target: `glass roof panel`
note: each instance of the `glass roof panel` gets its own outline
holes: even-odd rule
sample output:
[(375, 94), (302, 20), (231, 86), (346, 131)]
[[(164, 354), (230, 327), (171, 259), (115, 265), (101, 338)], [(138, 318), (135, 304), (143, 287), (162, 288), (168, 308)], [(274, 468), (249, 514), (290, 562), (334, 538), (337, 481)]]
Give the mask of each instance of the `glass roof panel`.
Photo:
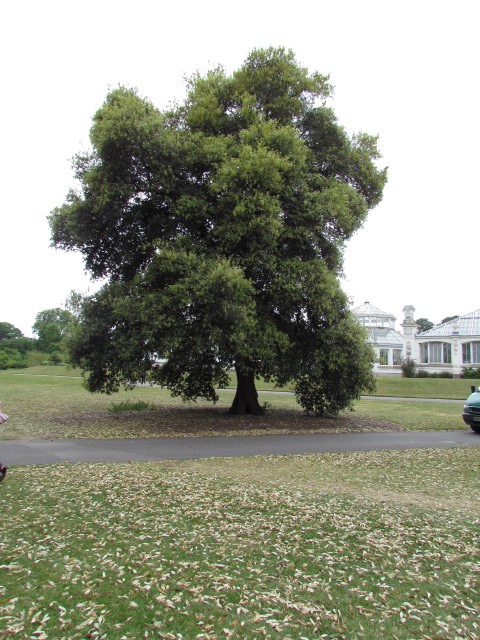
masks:
[(460, 336), (480, 336), (480, 309), (479, 309), (468, 314), (459, 317), (446, 323), (438, 325), (427, 331), (418, 334), (418, 336), (425, 337), (435, 337), (459, 335)]

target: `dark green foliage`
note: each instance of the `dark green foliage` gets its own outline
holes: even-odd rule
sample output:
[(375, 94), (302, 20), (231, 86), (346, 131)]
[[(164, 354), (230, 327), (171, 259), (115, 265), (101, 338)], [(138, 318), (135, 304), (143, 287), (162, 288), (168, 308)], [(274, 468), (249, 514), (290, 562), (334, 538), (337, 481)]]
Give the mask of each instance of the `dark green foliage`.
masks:
[(416, 369), (416, 364), (414, 360), (410, 358), (405, 358), (402, 363), (402, 376), (406, 378), (452, 378), (453, 374), (449, 371), (433, 372), (422, 369)]
[(418, 378), (431, 378), (432, 376), (432, 375), (429, 371), (425, 371), (425, 369), (420, 369), (415, 373), (415, 377)]
[(339, 408), (350, 407), (352, 399), (359, 399), (360, 392), (373, 393), (375, 389), (375, 378), (372, 372), (371, 350), (364, 338), (364, 331), (351, 316), (347, 316), (337, 324), (326, 329), (317, 335), (315, 350), (310, 354), (305, 353), (304, 370), (295, 376), (296, 384), (295, 391), (300, 404), (309, 412), (319, 415), (333, 417), (337, 415)]
[(65, 364), (65, 357), (63, 353), (59, 351), (53, 351), (48, 354), (48, 364), (56, 365)]
[(10, 348), (20, 352), (23, 355), (25, 355), (36, 348), (36, 340), (32, 338), (22, 336), (15, 338), (7, 338), (0, 341), (0, 349)]
[(458, 318), (460, 316), (456, 315), (452, 315), (454, 316), (448, 316), (442, 319), (440, 323), (441, 324), (443, 324), (449, 322)]
[(72, 362), (88, 371), (89, 390), (110, 392), (139, 380), (160, 383), (185, 399), (204, 398), (216, 401), (216, 387), (226, 384), (228, 372), (235, 367), (240, 386), (231, 411), (261, 413), (253, 381), (259, 376), (279, 383), (296, 382), (298, 399), (308, 410), (331, 415), (349, 406), (362, 390), (372, 388), (373, 351), (365, 345), (365, 336), (352, 321), (346, 297), (339, 286), (344, 244), (362, 225), (370, 208), (380, 201), (387, 171), (376, 169), (376, 138), (362, 133), (349, 138), (326, 103), (331, 91), (328, 78), (301, 68), (292, 53), (283, 49), (254, 50), (237, 72), (228, 77), (220, 67), (190, 80), (185, 103), (163, 114), (134, 91), (122, 88), (110, 92), (103, 107), (95, 114), (91, 131), (92, 153), (76, 156), (75, 169), (82, 191), (70, 193), (65, 204), (50, 214), (53, 245), (81, 252), (92, 275), (109, 279), (99, 293), (80, 303), (69, 341)]
[(431, 329), (434, 325), (435, 324), (426, 318), (420, 318), (415, 321), (417, 325), (418, 332), (423, 332)]
[(67, 310), (59, 308), (54, 308), (41, 311), (36, 316), (35, 322), (32, 328), (33, 332), (38, 336), (36, 343), (38, 349), (52, 355), (49, 359), (56, 359), (61, 361), (65, 358), (61, 355), (65, 348), (65, 340), (68, 335), (69, 329), (73, 321), (73, 316), (71, 312)]
[(31, 367), (43, 365), (47, 364), (49, 359), (49, 354), (36, 350), (31, 350), (27, 355), (27, 367)]
[(414, 360), (410, 358), (405, 358), (402, 362), (402, 376), (406, 378), (452, 378), (453, 374), (449, 371), (436, 372), (432, 372), (422, 369), (416, 369), (416, 364)]
[(415, 361), (411, 358), (408, 357), (403, 359), (401, 367), (402, 371), (402, 376), (406, 378), (411, 378), (415, 377), (415, 372), (416, 366)]
[(476, 379), (480, 378), (480, 368), (470, 367), (466, 367), (462, 369), (462, 377), (466, 379)]
[(22, 368), (27, 366), (27, 354), (35, 348), (36, 340), (23, 336), (22, 332), (10, 323), (4, 322), (0, 322), (0, 369), (17, 368)]
[(430, 372), (420, 369), (415, 373), (415, 377), (420, 378), (425, 378), (432, 377)]
[(453, 374), (452, 373), (448, 371), (436, 372), (432, 372), (420, 369), (416, 372), (415, 377), (420, 378), (452, 378)]
[(16, 339), (24, 336), (23, 335), (22, 332), (12, 324), (7, 322), (0, 322), (0, 341), (8, 339)]
[(123, 413), (131, 411), (139, 411), (154, 410), (157, 408), (155, 404), (146, 402), (141, 400), (134, 401), (132, 400), (127, 400), (127, 401), (116, 403), (112, 403), (108, 410), (113, 413)]
[(27, 366), (27, 362), (26, 358), (20, 351), (10, 348), (0, 348), (0, 369), (23, 368)]

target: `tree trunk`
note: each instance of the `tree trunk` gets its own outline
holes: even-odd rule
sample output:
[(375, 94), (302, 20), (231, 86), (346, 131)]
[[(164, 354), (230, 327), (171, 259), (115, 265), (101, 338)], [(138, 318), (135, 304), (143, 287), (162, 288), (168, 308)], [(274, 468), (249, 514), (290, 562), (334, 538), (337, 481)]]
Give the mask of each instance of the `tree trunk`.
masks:
[(253, 415), (263, 415), (265, 411), (258, 401), (258, 394), (256, 390), (253, 372), (246, 373), (239, 370), (236, 366), (237, 384), (237, 391), (231, 407), (228, 413), (235, 415), (244, 415), (248, 414)]

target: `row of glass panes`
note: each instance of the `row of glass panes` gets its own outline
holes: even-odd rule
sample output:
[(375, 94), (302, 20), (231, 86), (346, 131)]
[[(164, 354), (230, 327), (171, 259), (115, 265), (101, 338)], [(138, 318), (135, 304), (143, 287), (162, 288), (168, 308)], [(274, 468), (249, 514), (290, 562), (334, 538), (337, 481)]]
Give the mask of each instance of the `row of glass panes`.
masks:
[(378, 327), (384, 327), (393, 328), (393, 321), (388, 318), (376, 317), (372, 317), (368, 316), (363, 318), (358, 318), (359, 323), (365, 326), (370, 325)]
[[(389, 365), (389, 357), (390, 349), (379, 349), (379, 365)], [(392, 365), (402, 365), (402, 349), (393, 349), (393, 358)]]
[[(439, 342), (420, 343), (420, 363), (425, 364), (452, 364), (451, 349), (451, 344)], [(465, 364), (480, 364), (480, 342), (462, 343), (462, 362)], [(379, 349), (379, 364), (384, 366), (390, 364), (390, 349)], [(402, 365), (402, 349), (393, 349), (392, 365)]]
[(420, 343), (420, 363), (441, 364), (452, 364), (451, 351), (451, 343), (431, 342), (429, 343)]
[[(420, 343), (420, 363), (425, 364), (452, 364), (451, 349), (451, 343), (431, 342), (429, 343)], [(462, 362), (465, 364), (480, 363), (480, 342), (462, 343)]]
[(480, 342), (472, 342), (468, 343), (462, 343), (462, 359), (463, 363), (468, 364), (474, 363), (476, 364), (480, 363)]

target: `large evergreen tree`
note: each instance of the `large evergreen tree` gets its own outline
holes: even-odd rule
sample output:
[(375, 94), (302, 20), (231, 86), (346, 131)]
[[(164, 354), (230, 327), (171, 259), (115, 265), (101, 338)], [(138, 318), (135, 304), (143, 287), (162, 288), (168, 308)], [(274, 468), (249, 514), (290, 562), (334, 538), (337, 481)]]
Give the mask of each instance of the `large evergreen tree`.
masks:
[(98, 293), (84, 300), (71, 350), (73, 362), (88, 371), (89, 390), (111, 392), (132, 381), (149, 381), (168, 386), (178, 396), (216, 400), (216, 388), (227, 383), (228, 370), (236, 369), (238, 386), (231, 412), (261, 413), (254, 382), (259, 375), (282, 384), (294, 380), (299, 402), (308, 410), (330, 416), (349, 406), (362, 390), (372, 388), (372, 352), (348, 309), (348, 302), (339, 284), (344, 244), (363, 224), (369, 210), (380, 201), (387, 174), (374, 163), (379, 157), (376, 138), (362, 133), (349, 138), (326, 103), (332, 91), (327, 78), (302, 68), (289, 50), (254, 50), (239, 70), (228, 76), (222, 68), (191, 78), (185, 103), (163, 113), (132, 90), (121, 88), (112, 91), (94, 117), (91, 132), (92, 152), (75, 157), (75, 170), (82, 190), (69, 192), (66, 203), (50, 215), (53, 245), (82, 253), (92, 276), (108, 280)]

